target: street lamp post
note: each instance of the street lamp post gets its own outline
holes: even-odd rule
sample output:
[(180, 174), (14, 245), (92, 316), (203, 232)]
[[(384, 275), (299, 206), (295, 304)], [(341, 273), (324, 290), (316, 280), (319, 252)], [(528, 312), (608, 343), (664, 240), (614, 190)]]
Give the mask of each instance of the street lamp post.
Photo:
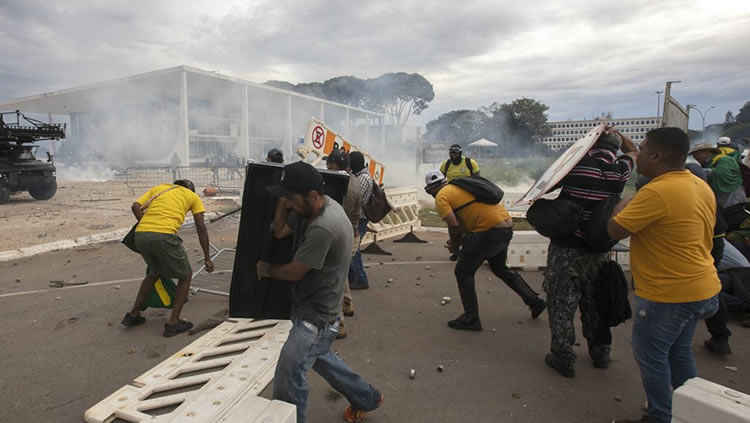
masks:
[(703, 112), (695, 105), (688, 104), (686, 108), (691, 109), (697, 110), (700, 115), (702, 119), (702, 131), (705, 131), (705, 118), (707, 114), (711, 109), (715, 108), (715, 106), (711, 106)]
[(656, 116), (657, 120), (659, 117), (660, 111), (660, 107), (661, 99), (660, 101), (661, 94), (665, 91), (658, 91), (654, 92), (657, 94), (657, 112)]

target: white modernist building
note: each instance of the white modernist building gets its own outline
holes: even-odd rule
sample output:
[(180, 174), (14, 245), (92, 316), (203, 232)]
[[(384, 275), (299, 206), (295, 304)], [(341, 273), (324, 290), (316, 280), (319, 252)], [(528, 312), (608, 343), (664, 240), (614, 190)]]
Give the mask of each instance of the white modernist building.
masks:
[(0, 111), (19, 111), (50, 121), (67, 123), (68, 131), (58, 156), (64, 162), (101, 162), (113, 165), (174, 164), (185, 166), (215, 160), (239, 163), (246, 159), (263, 160), (268, 149), (278, 146), (289, 157), (305, 134), (311, 117), (316, 117), (345, 137), (373, 154), (383, 150), (386, 136), (385, 118), (382, 114), (187, 66), (179, 66), (133, 76), (1, 102)]
[(544, 138), (541, 142), (554, 151), (564, 149), (571, 145), (593, 128), (602, 123), (613, 125), (621, 132), (629, 137), (637, 144), (644, 140), (645, 135), (649, 130), (661, 127), (661, 118), (657, 117), (643, 117), (639, 118), (599, 118), (591, 120), (573, 120), (550, 122), (548, 123), (553, 134)]

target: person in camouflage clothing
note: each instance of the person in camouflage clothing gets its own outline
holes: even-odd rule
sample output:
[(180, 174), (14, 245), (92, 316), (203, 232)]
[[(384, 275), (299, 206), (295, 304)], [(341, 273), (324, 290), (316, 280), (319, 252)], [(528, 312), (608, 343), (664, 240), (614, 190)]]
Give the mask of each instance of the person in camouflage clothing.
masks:
[[(575, 232), (564, 237), (551, 239), (543, 288), (547, 296), (551, 341), (550, 351), (545, 358), (545, 363), (566, 377), (575, 377), (574, 365), (576, 357), (572, 347), (575, 342), (574, 319), (576, 311), (580, 305), (583, 334), (587, 341), (591, 358), (596, 368), (608, 368), (611, 339), (611, 333), (608, 326), (600, 323), (599, 313), (594, 294), (594, 284), (600, 268), (608, 259), (608, 253), (596, 253), (591, 251), (583, 240), (583, 230), (599, 202), (608, 198), (613, 194), (621, 194), (633, 168), (636, 148), (631, 139), (608, 127), (593, 147), (565, 177), (560, 184), (562, 188), (559, 198), (566, 199), (580, 204), (584, 210), (581, 222)], [(624, 154), (617, 157), (616, 152), (621, 148)]]

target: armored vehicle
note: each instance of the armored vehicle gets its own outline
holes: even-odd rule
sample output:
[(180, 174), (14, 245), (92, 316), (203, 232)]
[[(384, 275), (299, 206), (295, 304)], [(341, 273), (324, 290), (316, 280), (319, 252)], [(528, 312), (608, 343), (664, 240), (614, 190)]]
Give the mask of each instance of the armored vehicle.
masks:
[(46, 140), (57, 140), (65, 138), (65, 124), (48, 124), (26, 116), (19, 111), (0, 113), (0, 205), (8, 202), (10, 195), (17, 192), (28, 191), (33, 198), (40, 200), (46, 200), (52, 198), (57, 191), (56, 172), (52, 155), (48, 152), (46, 161), (39, 160), (34, 156), (38, 147), (35, 142)]

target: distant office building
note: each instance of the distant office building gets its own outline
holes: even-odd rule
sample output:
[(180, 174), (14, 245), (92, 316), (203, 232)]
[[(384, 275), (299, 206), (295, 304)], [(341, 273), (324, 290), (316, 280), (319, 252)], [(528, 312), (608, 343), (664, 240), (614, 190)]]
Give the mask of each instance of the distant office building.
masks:
[(548, 123), (552, 131), (552, 135), (543, 139), (542, 143), (552, 150), (555, 151), (567, 148), (593, 128), (602, 123), (613, 125), (621, 132), (629, 137), (637, 144), (644, 140), (646, 134), (649, 130), (657, 128), (661, 126), (661, 118), (655, 117), (627, 118), (600, 118), (602, 117), (591, 120), (573, 120), (549, 122)]

